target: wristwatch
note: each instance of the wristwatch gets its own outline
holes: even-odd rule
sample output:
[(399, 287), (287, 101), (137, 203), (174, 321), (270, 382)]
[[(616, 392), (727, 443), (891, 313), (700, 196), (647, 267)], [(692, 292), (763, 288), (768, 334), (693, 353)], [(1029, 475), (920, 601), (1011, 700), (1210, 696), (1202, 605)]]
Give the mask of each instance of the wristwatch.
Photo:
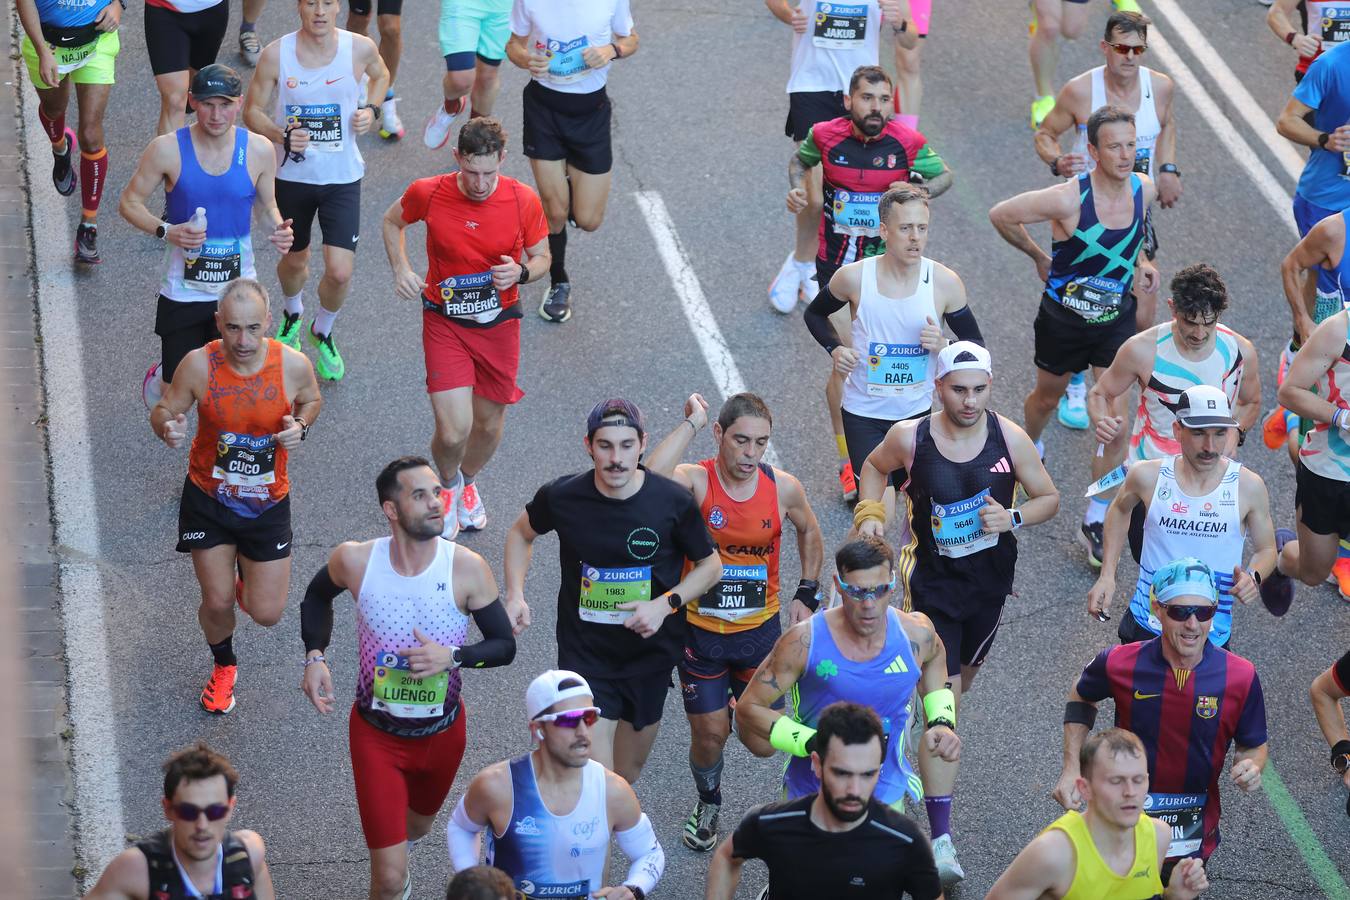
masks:
[(368, 103), (360, 108), (371, 109), (373, 117), (375, 121), (380, 121), (382, 117), (382, 109), (377, 105), (372, 103)]
[(520, 265), (520, 271), (518, 280), (518, 284), (523, 284), (528, 283), (530, 273), (526, 264), (522, 262)]
[(1330, 138), (1330, 134), (1327, 132), (1320, 132), (1317, 139), (1317, 144), (1319, 148), (1325, 149)]
[(672, 591), (666, 596), (671, 609), (674, 610), (679, 610), (683, 605), (683, 598), (677, 593)]
[(1158, 171), (1161, 173), (1166, 173), (1176, 175), (1177, 177), (1181, 177), (1181, 172), (1175, 164), (1171, 163), (1167, 163), (1158, 167)]
[(1350, 740), (1343, 740), (1336, 743), (1332, 750), (1331, 762), (1335, 770), (1343, 775), (1350, 766)]
[(295, 416), (294, 421), (301, 425), (301, 435), (300, 440), (302, 441), (306, 440), (310, 426), (303, 417)]
[(1023, 523), (1023, 518), (1020, 509), (1014, 508), (1010, 510), (1010, 514), (1012, 521), (1012, 530), (1016, 530), (1022, 527)]
[(162, 240), (166, 240), (168, 230), (171, 226), (169, 222), (161, 221), (157, 226), (155, 230), (155, 238)]
[(638, 886), (630, 884), (623, 885), (632, 893), (634, 900), (645, 900), (645, 892)]

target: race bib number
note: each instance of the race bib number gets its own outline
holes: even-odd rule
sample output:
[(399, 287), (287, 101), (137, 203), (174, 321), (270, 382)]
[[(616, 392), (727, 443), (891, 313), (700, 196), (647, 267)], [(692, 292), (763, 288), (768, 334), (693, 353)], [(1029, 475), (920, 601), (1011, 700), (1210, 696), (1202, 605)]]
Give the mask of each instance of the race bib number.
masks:
[(343, 127), (341, 105), (336, 103), (324, 104), (287, 104), (286, 109), (286, 124), (306, 129), (309, 135), (309, 148), (321, 152), (340, 152), (343, 148)]
[(275, 459), (276, 447), (274, 435), (251, 435), (233, 432), (226, 432), (218, 435), (212, 477), (230, 486), (241, 489), (240, 494), (266, 494), (265, 486), (275, 483)]
[(646, 566), (630, 567), (603, 568), (591, 566), (583, 562), (581, 568), (579, 614), (582, 621), (597, 624), (621, 624), (631, 615), (631, 611), (616, 609), (617, 605), (637, 601), (651, 600), (651, 568)]
[(939, 555), (951, 558), (963, 557), (996, 546), (1000, 534), (984, 532), (978, 512), (985, 506), (984, 498), (990, 494), (990, 490), (986, 488), (973, 497), (950, 504), (942, 504), (932, 500), (930, 522), (933, 536)]
[(735, 621), (766, 609), (767, 599), (767, 565), (728, 565), (724, 564), (722, 580), (699, 601), (699, 613), (727, 621)]
[(1149, 793), (1144, 804), (1144, 813), (1171, 826), (1172, 834), (1166, 855), (1170, 859), (1194, 855), (1199, 852), (1203, 841), (1204, 810), (1207, 798), (1205, 793), (1186, 794), (1166, 793)]
[(867, 395), (872, 396), (887, 397), (900, 396), (905, 390), (926, 382), (930, 353), (919, 344), (897, 344), (871, 343), (868, 348), (867, 371)]
[(592, 896), (589, 880), (566, 883), (548, 883), (538, 882), (528, 879), (519, 879), (516, 883), (517, 891), (526, 900), (587, 900)]
[(880, 222), (878, 204), (882, 194), (878, 192), (851, 192), (843, 190), (836, 190), (833, 203), (833, 228), (836, 233), (852, 237), (867, 237), (874, 238), (880, 236)]
[(495, 319), (501, 311), (501, 298), (492, 281), (492, 273), (487, 271), (468, 275), (452, 276), (438, 283), (440, 298), (439, 312), (448, 317), (469, 319), (479, 323), (486, 323)]
[(1127, 472), (1126, 464), (1121, 464), (1092, 483), (1087, 489), (1084, 496), (1091, 497), (1103, 493), (1116, 487), (1124, 482)]
[(413, 677), (408, 659), (394, 651), (383, 651), (378, 654), (373, 676), (371, 709), (400, 718), (423, 718), (443, 716), (449, 681), (449, 672), (442, 672), (422, 678)]
[(1065, 286), (1063, 293), (1062, 306), (1089, 321), (1112, 321), (1117, 318), (1124, 299), (1124, 282), (1100, 276), (1077, 277)]
[(1135, 161), (1132, 172), (1144, 175), (1151, 175), (1151, 148), (1138, 147), (1136, 151)]
[(544, 48), (549, 60), (548, 77), (551, 82), (559, 84), (573, 83), (585, 77), (589, 69), (584, 58), (584, 50), (590, 45), (587, 36), (581, 36), (569, 41), (562, 41), (550, 38)]
[(861, 49), (866, 38), (868, 19), (868, 7), (863, 4), (818, 3), (812, 38), (813, 44), (817, 47), (825, 49), (852, 50)]
[(1324, 44), (1334, 44), (1343, 42), (1350, 39), (1350, 4), (1345, 6), (1327, 7), (1323, 8), (1323, 17), (1321, 21), (1321, 39)]
[(92, 57), (98, 45), (98, 39), (77, 47), (69, 47), (48, 43), (56, 59), (58, 68), (58, 74), (64, 75), (77, 70), (87, 64)]
[(242, 276), (242, 254), (239, 240), (207, 240), (201, 247), (195, 260), (184, 255), (184, 282), (190, 287), (206, 292), (218, 294), (222, 293), (229, 282)]

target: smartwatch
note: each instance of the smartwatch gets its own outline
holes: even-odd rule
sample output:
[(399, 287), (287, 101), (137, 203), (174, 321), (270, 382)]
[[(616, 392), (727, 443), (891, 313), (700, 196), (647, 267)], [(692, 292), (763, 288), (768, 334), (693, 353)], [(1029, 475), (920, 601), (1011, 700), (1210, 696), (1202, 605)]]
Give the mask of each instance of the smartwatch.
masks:
[(1317, 138), (1317, 146), (1325, 150), (1331, 135), (1327, 132), (1320, 132)]
[(171, 225), (165, 221), (161, 221), (157, 226), (154, 233), (156, 238), (163, 241), (167, 239), (167, 233)]
[(301, 425), (301, 435), (300, 440), (304, 441), (307, 437), (310, 426), (304, 418), (297, 416), (293, 420)]
[(635, 900), (645, 900), (645, 893), (639, 886), (629, 884), (624, 885), (632, 894)]
[(672, 611), (680, 609), (683, 605), (683, 598), (677, 593), (672, 591), (667, 596), (668, 602)]
[(1175, 164), (1171, 163), (1167, 163), (1158, 167), (1159, 173), (1166, 173), (1181, 177), (1181, 172)]
[(1332, 750), (1331, 762), (1334, 769), (1339, 773), (1344, 774), (1350, 766), (1350, 740), (1343, 740), (1336, 743)]
[(1014, 508), (1010, 510), (1012, 522), (1012, 530), (1016, 530), (1021, 528), (1023, 524), (1023, 518), (1020, 509)]
[(528, 283), (530, 273), (526, 264), (522, 262), (520, 265), (520, 271), (518, 280), (518, 284), (523, 284)]
[(369, 109), (372, 111), (373, 119), (379, 122), (382, 118), (382, 111), (379, 105), (368, 103), (360, 108)]

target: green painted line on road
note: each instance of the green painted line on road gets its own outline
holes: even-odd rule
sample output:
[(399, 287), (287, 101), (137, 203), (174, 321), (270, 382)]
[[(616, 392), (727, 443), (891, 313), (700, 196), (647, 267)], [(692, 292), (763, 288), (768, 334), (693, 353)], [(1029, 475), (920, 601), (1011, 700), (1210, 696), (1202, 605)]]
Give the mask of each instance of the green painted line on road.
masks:
[(1325, 896), (1331, 900), (1350, 900), (1350, 888), (1328, 855), (1304, 816), (1299, 806), (1288, 791), (1273, 764), (1269, 763), (1263, 771), (1262, 778), (1270, 804), (1275, 810)]

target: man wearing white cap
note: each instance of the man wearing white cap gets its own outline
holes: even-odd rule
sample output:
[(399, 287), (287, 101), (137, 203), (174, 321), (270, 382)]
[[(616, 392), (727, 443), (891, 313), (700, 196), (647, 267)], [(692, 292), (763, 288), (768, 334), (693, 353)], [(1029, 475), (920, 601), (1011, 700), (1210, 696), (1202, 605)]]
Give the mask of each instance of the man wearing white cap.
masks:
[[(550, 670), (535, 678), (527, 689), (525, 705), (534, 751), (489, 766), (474, 777), (446, 827), (451, 860), (456, 871), (478, 865), (481, 832), (489, 825), (487, 863), (510, 874), (518, 890), (527, 897), (593, 897), (611, 900), (641, 900), (654, 889), (664, 869), (664, 852), (628, 781), (591, 759), (591, 730), (600, 714), (587, 679), (572, 671)], [(631, 862), (623, 884), (603, 887), (611, 833)]]
[[(1175, 456), (1138, 462), (1130, 466), (1124, 482), (1108, 510), (1103, 530), (1103, 563), (1100, 576), (1088, 594), (1088, 612), (1106, 622), (1115, 588), (1115, 573), (1135, 505), (1146, 503), (1139, 560), (1139, 575), (1127, 614), (1123, 616), (1118, 633), (1123, 643), (1145, 640), (1161, 633), (1160, 623), (1150, 604), (1150, 591), (1156, 569), (1180, 557), (1199, 557), (1213, 570), (1219, 593), (1218, 610), (1208, 637), (1216, 646), (1227, 646), (1231, 632), (1233, 599), (1250, 604), (1260, 595), (1260, 582), (1274, 571), (1276, 548), (1267, 489), (1259, 475), (1222, 455), (1239, 423), (1232, 417), (1227, 395), (1220, 388), (1201, 384), (1180, 393), (1171, 432), (1181, 451)], [(1245, 568), (1241, 565), (1244, 537), (1250, 537), (1254, 551)], [(1274, 604), (1270, 610), (1280, 616), (1289, 608), (1286, 601), (1282, 608)]]
[[(948, 679), (956, 696), (969, 687), (988, 654), (1000, 623), (1004, 602), (1012, 589), (1018, 545), (1012, 531), (1049, 520), (1058, 511), (1059, 495), (1032, 442), (1022, 428), (1003, 416), (986, 409), (993, 381), (990, 351), (972, 341), (957, 341), (936, 354), (935, 383), (942, 409), (937, 413), (895, 424), (863, 463), (855, 523), (860, 533), (881, 537), (885, 521), (881, 497), (892, 471), (908, 470), (905, 486), (910, 506), (910, 542), (899, 550), (903, 608), (928, 615), (945, 648)], [(919, 755), (936, 852), (941, 856), (958, 764)], [(1029, 499), (1013, 509), (1013, 494), (1020, 481)]]

